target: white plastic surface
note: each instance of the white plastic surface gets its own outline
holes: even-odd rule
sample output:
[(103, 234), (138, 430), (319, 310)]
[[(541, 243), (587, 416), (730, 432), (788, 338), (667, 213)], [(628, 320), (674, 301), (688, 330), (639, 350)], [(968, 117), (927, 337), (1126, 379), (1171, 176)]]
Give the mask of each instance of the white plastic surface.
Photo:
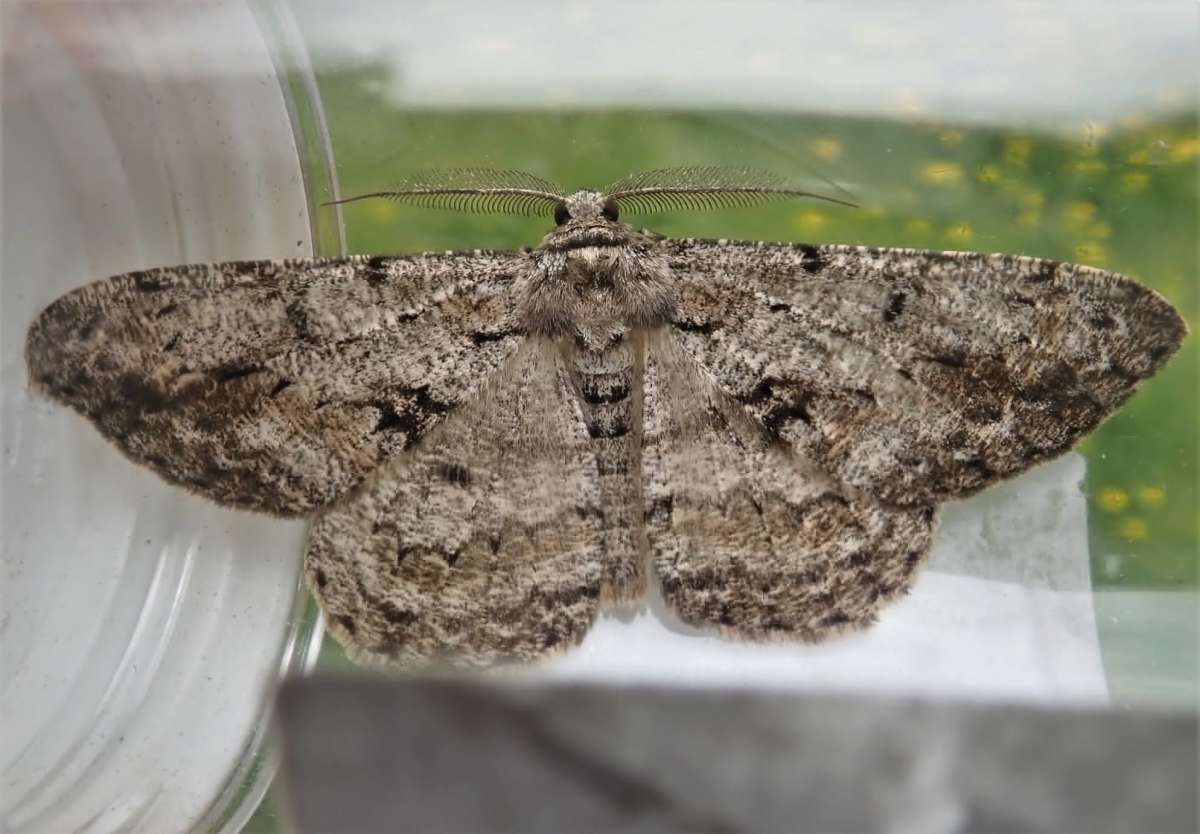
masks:
[(195, 6), (220, 50), (209, 49), (210, 40), (175, 37), (189, 22), (189, 4), (48, 3), (6, 7), (3, 91), (3, 575), (0, 804), (4, 832), (183, 831), (249, 813), (213, 809), (214, 800), (243, 801), (227, 784), (261, 741), (264, 708), (281, 665), (304, 666), (316, 653), (313, 638), (294, 646), (306, 600), (298, 580), (305, 525), (220, 509), (129, 463), (76, 413), (28, 395), (23, 360), (24, 329), (43, 306), (67, 290), (128, 270), (188, 262), (312, 254), (312, 242), (301, 168), (285, 101), (264, 37), (245, 3), (229, 0)]

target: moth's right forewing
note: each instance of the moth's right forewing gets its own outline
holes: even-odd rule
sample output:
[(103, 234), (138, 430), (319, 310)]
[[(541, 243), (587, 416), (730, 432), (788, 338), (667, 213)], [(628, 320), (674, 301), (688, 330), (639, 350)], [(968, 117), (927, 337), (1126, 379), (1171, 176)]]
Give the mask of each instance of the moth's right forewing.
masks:
[(165, 268), (120, 276), (83, 287), (56, 300), (31, 324), (25, 350), (32, 386), (79, 411), (128, 456), (166, 478), (225, 505), (286, 515), (306, 514), (340, 496), (391, 455), (409, 446), (472, 393), (522, 341), (512, 287), (527, 258), (516, 252), (465, 252), (394, 257), (245, 262)]
[(855, 247), (670, 240), (664, 245), (678, 289), (678, 311), (672, 328), (686, 351), (766, 428), (835, 478), (900, 506), (929, 505), (966, 495), (1066, 451), (1122, 403), (1176, 351), (1187, 329), (1181, 317), (1162, 297), (1128, 278), (1086, 267), (1014, 256)]

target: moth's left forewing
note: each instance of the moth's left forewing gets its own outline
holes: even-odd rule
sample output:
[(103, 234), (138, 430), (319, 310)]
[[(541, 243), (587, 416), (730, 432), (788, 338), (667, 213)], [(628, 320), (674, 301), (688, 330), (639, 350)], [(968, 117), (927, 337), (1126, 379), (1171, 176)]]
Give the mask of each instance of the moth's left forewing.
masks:
[(1024, 257), (894, 249), (688, 240), (664, 243), (679, 299), (673, 329), (683, 348), (765, 427), (838, 480), (899, 505), (929, 505), (969, 493), (1067, 450), (1120, 405), (1176, 351), (1187, 329), (1177, 312), (1155, 292), (1123, 276), (1080, 266)]
[(522, 341), (512, 286), (528, 260), (522, 253), (477, 251), (403, 256), (233, 262), (152, 269), (95, 282), (57, 299), (32, 322), (25, 345), (31, 386), (82, 413), (127, 456), (169, 480), (225, 505), (286, 515), (303, 515), (339, 496), (390, 457), (415, 442), (469, 396)]

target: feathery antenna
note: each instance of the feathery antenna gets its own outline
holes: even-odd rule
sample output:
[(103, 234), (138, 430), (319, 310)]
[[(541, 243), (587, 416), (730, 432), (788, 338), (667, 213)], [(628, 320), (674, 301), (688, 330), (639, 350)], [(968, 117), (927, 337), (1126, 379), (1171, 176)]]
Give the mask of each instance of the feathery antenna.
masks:
[(614, 200), (622, 212), (636, 213), (659, 212), (674, 209), (708, 209), (759, 204), (771, 201), (798, 198), (813, 198), (844, 206), (857, 207), (854, 203), (797, 188), (788, 184), (784, 178), (771, 172), (747, 167), (694, 166), (651, 170), (628, 176), (610, 185), (605, 192), (606, 196)]
[[(812, 198), (855, 208), (855, 203), (790, 186), (783, 177), (768, 171), (746, 167), (696, 166), (658, 169), (630, 175), (610, 185), (604, 195), (615, 201), (622, 213), (660, 212), (675, 209), (704, 209), (753, 205), (783, 199)], [(412, 175), (393, 188), (328, 202), (324, 205), (338, 205), (371, 198), (383, 198), (421, 206), (471, 212), (548, 216), (565, 203), (566, 196), (557, 184), (525, 172), (477, 168), (455, 168), (429, 171)]]
[(409, 177), (391, 189), (359, 195), (330, 202), (325, 205), (344, 204), (370, 198), (383, 198), (421, 206), (471, 212), (549, 216), (563, 203), (565, 196), (557, 185), (534, 175), (519, 171), (475, 168), (455, 168), (423, 172)]

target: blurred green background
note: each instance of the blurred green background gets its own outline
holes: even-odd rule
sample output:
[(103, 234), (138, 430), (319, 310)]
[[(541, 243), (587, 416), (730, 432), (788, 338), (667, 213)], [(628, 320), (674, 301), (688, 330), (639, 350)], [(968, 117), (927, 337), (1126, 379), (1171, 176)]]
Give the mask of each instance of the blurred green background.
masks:
[[(323, 72), (319, 79), (344, 196), (382, 189), (412, 171), (458, 166), (515, 168), (546, 177), (567, 189), (598, 188), (632, 171), (691, 164), (751, 165), (773, 170), (822, 193), (854, 199), (857, 210), (810, 201), (710, 212), (622, 218), (668, 235), (996, 251), (1075, 261), (1125, 273), (1155, 288), (1179, 308), (1195, 331), (1200, 310), (1200, 255), (1197, 247), (1200, 140), (1195, 112), (1153, 118), (1134, 115), (1113, 125), (1083, 124), (1068, 134), (881, 119), (721, 111), (599, 110), (457, 110), (401, 108), (382, 96), (387, 70), (383, 65)], [(1198, 346), (1193, 335), (1168, 367), (1079, 447), (1086, 457), (1093, 584), (1097, 588), (1197, 592), (1200, 530), (1198, 475)], [(1195, 701), (1196, 606), (1194, 600), (1151, 622), (1134, 627), (1097, 595), (1098, 627), (1116, 702)], [(534, 246), (549, 227), (548, 219), (450, 213), (372, 200), (344, 207), (349, 252), (356, 253)], [(327, 669), (349, 667), (337, 644), (327, 638), (321, 664)], [(274, 831), (273, 803), (268, 800), (247, 831)]]

